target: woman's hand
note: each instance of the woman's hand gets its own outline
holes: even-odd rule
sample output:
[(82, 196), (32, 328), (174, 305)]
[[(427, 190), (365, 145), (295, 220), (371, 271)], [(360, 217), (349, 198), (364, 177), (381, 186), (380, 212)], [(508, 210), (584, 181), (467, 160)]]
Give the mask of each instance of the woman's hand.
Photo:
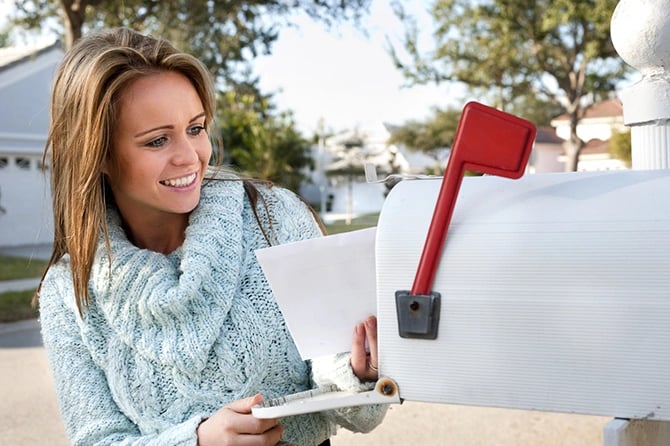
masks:
[(278, 419), (257, 419), (251, 413), (251, 408), (263, 401), (262, 395), (258, 394), (252, 397), (236, 401), (220, 409), (209, 418), (201, 423), (197, 429), (198, 446), (231, 446), (235, 445), (274, 446), (279, 443), (284, 432), (284, 427), (280, 425)]
[[(362, 381), (376, 381), (379, 375), (378, 370), (377, 331), (377, 320), (375, 316), (370, 316), (365, 321), (360, 323), (355, 326), (352, 342), (351, 364), (354, 374)], [(366, 340), (369, 350), (369, 354), (366, 350)]]

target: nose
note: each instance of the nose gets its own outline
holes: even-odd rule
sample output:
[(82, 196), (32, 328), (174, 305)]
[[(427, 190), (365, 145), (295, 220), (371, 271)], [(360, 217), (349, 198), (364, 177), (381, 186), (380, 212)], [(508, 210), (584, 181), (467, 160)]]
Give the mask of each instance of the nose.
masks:
[(193, 165), (199, 161), (197, 146), (197, 143), (187, 137), (182, 137), (173, 145), (172, 163), (176, 165)]

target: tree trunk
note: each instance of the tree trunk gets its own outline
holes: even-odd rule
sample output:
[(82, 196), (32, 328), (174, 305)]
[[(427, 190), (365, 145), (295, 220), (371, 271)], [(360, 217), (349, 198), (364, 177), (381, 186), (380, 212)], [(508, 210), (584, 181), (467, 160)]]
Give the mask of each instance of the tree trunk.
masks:
[(564, 144), (565, 158), (566, 158), (564, 171), (569, 172), (576, 172), (578, 168), (579, 158), (581, 151), (585, 144), (579, 137), (577, 134), (577, 127), (579, 123), (579, 107), (575, 107), (569, 112), (570, 126), (570, 137)]
[(567, 172), (573, 172), (577, 171), (579, 160), (579, 150), (573, 146), (573, 144), (569, 141), (564, 142), (565, 162), (564, 170)]
[(61, 0), (61, 2), (65, 32), (65, 49), (69, 50), (78, 39), (81, 38), (83, 25), (85, 21), (85, 12), (88, 2), (84, 0)]

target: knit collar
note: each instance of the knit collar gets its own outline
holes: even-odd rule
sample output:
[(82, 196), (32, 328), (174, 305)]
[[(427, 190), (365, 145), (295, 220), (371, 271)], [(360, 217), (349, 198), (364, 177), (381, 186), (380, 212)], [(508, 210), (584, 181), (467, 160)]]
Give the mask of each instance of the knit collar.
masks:
[(184, 371), (201, 370), (231, 308), (240, 283), (240, 269), (243, 264), (243, 209), (245, 202), (242, 184), (238, 181), (213, 181), (203, 186), (199, 205), (190, 215), (185, 240), (181, 248), (169, 255), (138, 248), (129, 242), (121, 226), (118, 214), (110, 211), (108, 221), (112, 257), (108, 258), (104, 240), (99, 243), (90, 283), (94, 305), (99, 311), (87, 312), (85, 318), (102, 316), (121, 341), (142, 356), (165, 365), (175, 366)]

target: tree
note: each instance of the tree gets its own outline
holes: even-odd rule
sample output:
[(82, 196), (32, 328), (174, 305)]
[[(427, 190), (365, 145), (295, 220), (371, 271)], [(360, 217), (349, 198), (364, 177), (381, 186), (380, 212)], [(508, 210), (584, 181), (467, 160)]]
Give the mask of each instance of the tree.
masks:
[(55, 17), (59, 17), (63, 21), (56, 21), (56, 32), (63, 36), (67, 49), (85, 32), (105, 27), (124, 26), (168, 39), (181, 49), (195, 55), (208, 66), (217, 80), (217, 86), (222, 91), (219, 121), (223, 139), (230, 160), (243, 171), (296, 190), (303, 178), (301, 169), (312, 162), (306, 150), (308, 145), (296, 128), (291, 113), (276, 111), (270, 104), (271, 97), (259, 92), (257, 79), (252, 76), (250, 63), (258, 54), (268, 54), (282, 26), (290, 26), (291, 15), (302, 12), (330, 27), (343, 20), (358, 20), (368, 9), (371, 0), (199, 0), (28, 0), (14, 0), (15, 10), (12, 21), (15, 26), (41, 30), (47, 24), (53, 27)]
[(399, 1), (394, 4), (396, 15), (404, 22), (406, 31), (403, 44), (406, 54), (401, 56), (395, 48), (388, 48), (396, 65), (411, 82), (416, 83), (455, 81), (462, 82), (474, 90), (494, 94), (496, 106), (504, 110), (516, 98), (527, 96), (538, 96), (561, 106), (570, 119), (570, 139), (564, 143), (567, 157), (566, 170), (576, 171), (579, 154), (585, 143), (577, 135), (577, 125), (591, 103), (608, 95), (628, 72), (628, 68), (618, 56), (610, 40), (610, 20), (618, 0), (479, 0), (435, 0), (431, 13), (436, 26), (434, 34), (435, 48), (426, 54), (419, 47), (419, 33), (415, 20), (404, 11)]
[(562, 114), (565, 110), (559, 103), (550, 100), (536, 95), (522, 95), (515, 98), (508, 103), (507, 112), (523, 118), (531, 122), (537, 126), (550, 126), (551, 121), (558, 116)]
[(47, 24), (58, 18), (57, 32), (62, 34), (67, 49), (85, 32), (104, 27), (126, 26), (139, 31), (152, 33), (168, 39), (181, 49), (197, 56), (216, 74), (217, 78), (230, 84), (247, 81), (250, 75), (248, 62), (259, 54), (268, 54), (282, 26), (289, 26), (291, 14), (302, 12), (329, 26), (344, 20), (358, 20), (368, 9), (371, 0), (323, 0), (319, 1), (303, 0), (288, 1), (266, 0), (123, 0), (14, 0), (15, 10), (12, 19), (14, 25), (33, 30), (41, 30)]
[(461, 114), (461, 110), (451, 109), (444, 109), (434, 108), (432, 111), (432, 116), (425, 121), (412, 120), (405, 123), (392, 129), (389, 143), (394, 144), (401, 144), (411, 150), (416, 150), (431, 154), (439, 149), (452, 146), (453, 141)]
[(11, 41), (8, 29), (0, 29), (0, 48), (4, 48), (10, 46)]
[(312, 166), (312, 160), (309, 154), (310, 143), (302, 137), (297, 130), (291, 114), (287, 112), (281, 113), (276, 116), (269, 113), (270, 108), (268, 103), (264, 101), (258, 102), (254, 96), (241, 94), (230, 91), (221, 100), (219, 123), (224, 149), (231, 164), (249, 176), (265, 179), (295, 191), (305, 179), (304, 168)]
[(631, 146), (632, 148), (630, 130), (620, 131), (613, 129), (612, 131), (612, 135), (609, 141), (609, 152), (612, 157), (620, 160), (626, 164), (626, 166), (631, 167), (632, 159)]

